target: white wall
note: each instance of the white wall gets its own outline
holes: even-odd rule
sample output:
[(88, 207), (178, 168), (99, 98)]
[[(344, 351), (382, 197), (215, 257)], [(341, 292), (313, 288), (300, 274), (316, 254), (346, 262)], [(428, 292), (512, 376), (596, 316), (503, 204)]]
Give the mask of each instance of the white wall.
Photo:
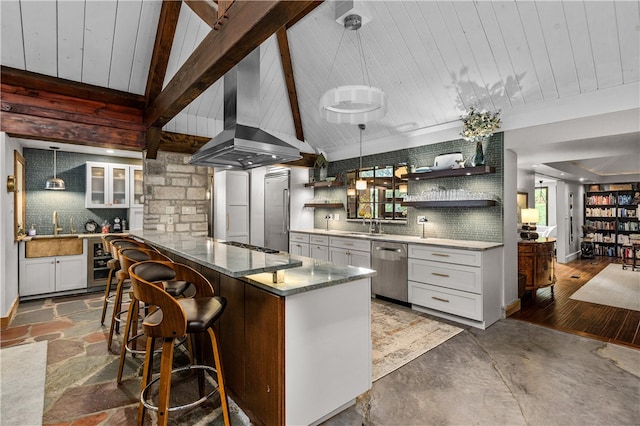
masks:
[[(524, 192), (528, 193), (528, 207), (533, 209), (534, 205), (534, 195), (535, 177), (534, 173), (521, 169), (517, 169), (517, 192)], [(505, 156), (505, 163), (507, 162), (507, 158)]]
[[(575, 182), (563, 181), (557, 181), (557, 198), (556, 198), (558, 226), (557, 231), (557, 261), (560, 263), (565, 263), (575, 259), (578, 257), (581, 232), (580, 227), (583, 222), (583, 202), (584, 190), (583, 186)], [(573, 209), (570, 211), (569, 200), (569, 194), (573, 194)], [(573, 231), (573, 238), (571, 238), (571, 231)]]
[(14, 240), (14, 231), (13, 227), (14, 215), (14, 204), (13, 193), (8, 193), (5, 186), (6, 180), (8, 175), (14, 175), (14, 149), (22, 154), (22, 148), (19, 143), (2, 132), (0, 135), (0, 174), (2, 181), (3, 189), (0, 193), (0, 303), (0, 316), (5, 317), (7, 316), (12, 305), (18, 296), (18, 244)]

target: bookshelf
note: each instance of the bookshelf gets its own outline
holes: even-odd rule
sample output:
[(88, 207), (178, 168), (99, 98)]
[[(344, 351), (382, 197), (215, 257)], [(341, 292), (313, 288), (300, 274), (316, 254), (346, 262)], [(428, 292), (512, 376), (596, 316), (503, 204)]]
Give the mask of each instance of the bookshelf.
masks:
[[(637, 195), (640, 190), (636, 189), (612, 189), (623, 185), (611, 185), (608, 191), (604, 185), (596, 188), (590, 187), (585, 195), (584, 210), (584, 223), (595, 228), (592, 238), (594, 245), (594, 253), (601, 256), (622, 257), (624, 251), (629, 244), (631, 235), (640, 234), (640, 230), (638, 217), (640, 212)], [(638, 186), (629, 184), (628, 188), (638, 188)]]

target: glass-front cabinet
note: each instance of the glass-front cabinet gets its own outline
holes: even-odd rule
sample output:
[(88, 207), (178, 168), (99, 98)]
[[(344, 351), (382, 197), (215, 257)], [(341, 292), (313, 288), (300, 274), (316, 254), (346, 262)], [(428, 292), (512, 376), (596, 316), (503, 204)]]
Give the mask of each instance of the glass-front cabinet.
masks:
[(125, 165), (94, 162), (86, 162), (87, 179), (85, 208), (129, 208), (129, 165)]
[[(407, 207), (401, 205), (408, 188), (406, 179), (400, 177), (408, 172), (405, 164), (389, 166), (379, 166), (354, 170), (347, 172), (347, 219), (406, 220), (407, 212)], [(366, 181), (366, 189), (358, 189), (357, 182)]]
[(144, 199), (143, 176), (143, 170), (142, 166), (130, 166), (130, 207), (144, 207)]

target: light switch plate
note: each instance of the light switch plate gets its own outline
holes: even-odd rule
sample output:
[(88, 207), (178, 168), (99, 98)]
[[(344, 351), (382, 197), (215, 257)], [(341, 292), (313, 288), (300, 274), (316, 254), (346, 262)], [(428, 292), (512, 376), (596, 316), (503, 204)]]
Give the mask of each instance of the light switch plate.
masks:
[(336, 212), (333, 216), (333, 220), (337, 220), (335, 221), (341, 220), (339, 219), (340, 215), (337, 213)]
[(174, 222), (173, 220), (173, 216), (169, 215), (167, 219), (167, 223), (168, 225), (172, 225)]
[(194, 206), (183, 206), (182, 209), (182, 214), (187, 215), (191, 215), (196, 214), (196, 207)]

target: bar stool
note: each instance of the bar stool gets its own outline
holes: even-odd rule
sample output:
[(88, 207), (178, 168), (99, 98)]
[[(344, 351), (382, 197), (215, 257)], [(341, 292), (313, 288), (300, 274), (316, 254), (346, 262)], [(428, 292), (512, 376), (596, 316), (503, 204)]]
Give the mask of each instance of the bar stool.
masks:
[[(104, 324), (108, 304), (113, 302), (113, 295), (111, 295), (111, 285), (113, 276), (116, 271), (120, 269), (117, 259), (113, 258), (113, 254), (112, 257), (107, 263), (109, 270), (105, 291), (102, 310), (101, 319), (101, 324)], [(122, 239), (122, 236), (106, 234), (103, 234), (101, 238), (102, 242), (103, 252), (111, 254), (111, 246), (110, 242), (117, 239)]]
[(149, 250), (155, 250), (153, 247), (146, 244), (130, 238), (121, 238), (119, 239), (111, 240), (110, 243), (111, 252), (115, 265), (118, 269), (115, 273), (117, 280), (116, 289), (113, 298), (113, 309), (110, 324), (110, 328), (108, 340), (108, 350), (110, 350), (114, 332), (115, 331), (119, 332), (119, 325), (121, 321), (120, 316), (126, 311), (122, 311), (122, 298), (124, 290), (124, 286), (125, 282), (128, 278), (128, 270), (123, 269), (121, 266), (119, 256), (119, 251), (124, 248), (145, 248)]
[[(230, 425), (229, 411), (215, 322), (223, 312), (226, 306), (226, 299), (214, 295), (213, 288), (207, 279), (189, 266), (163, 261), (144, 261), (132, 265), (129, 269), (134, 295), (139, 300), (158, 309), (146, 316), (143, 322), (143, 329), (147, 337), (147, 341), (138, 414), (138, 426), (143, 425), (146, 408), (158, 411), (158, 425), (167, 425), (169, 412), (196, 406), (218, 391), (220, 395), (224, 424)], [(190, 404), (174, 407), (169, 406), (172, 373), (191, 369), (217, 372), (217, 388), (204, 397), (202, 371), (199, 375), (200, 399)], [(192, 365), (172, 370), (175, 340), (188, 334), (192, 337), (206, 332), (210, 340), (215, 366), (202, 365), (204, 349), (197, 350), (199, 365)], [(175, 299), (160, 286), (153, 283), (161, 266), (173, 268), (176, 273), (176, 279), (191, 282), (196, 290), (193, 298)], [(154, 346), (156, 339), (162, 339), (162, 351), (159, 377), (152, 379)], [(159, 380), (158, 407), (154, 406), (147, 401), (150, 386)]]
[[(126, 353), (128, 352), (135, 356), (135, 354), (144, 354), (146, 351), (137, 350), (129, 345), (138, 339), (143, 334), (137, 334), (138, 314), (140, 307), (140, 301), (131, 293), (129, 307), (127, 310), (127, 319), (123, 335), (117, 379), (117, 383), (121, 384)], [(124, 248), (119, 251), (119, 257), (122, 269), (128, 271), (131, 266), (139, 262), (149, 260), (160, 260), (173, 263), (168, 257), (153, 250), (142, 248)], [(147, 278), (153, 278), (154, 283), (159, 282), (168, 293), (174, 297), (181, 297), (191, 284), (188, 281), (174, 280), (176, 274), (174, 270), (167, 266), (163, 265), (157, 269), (156, 276)]]

